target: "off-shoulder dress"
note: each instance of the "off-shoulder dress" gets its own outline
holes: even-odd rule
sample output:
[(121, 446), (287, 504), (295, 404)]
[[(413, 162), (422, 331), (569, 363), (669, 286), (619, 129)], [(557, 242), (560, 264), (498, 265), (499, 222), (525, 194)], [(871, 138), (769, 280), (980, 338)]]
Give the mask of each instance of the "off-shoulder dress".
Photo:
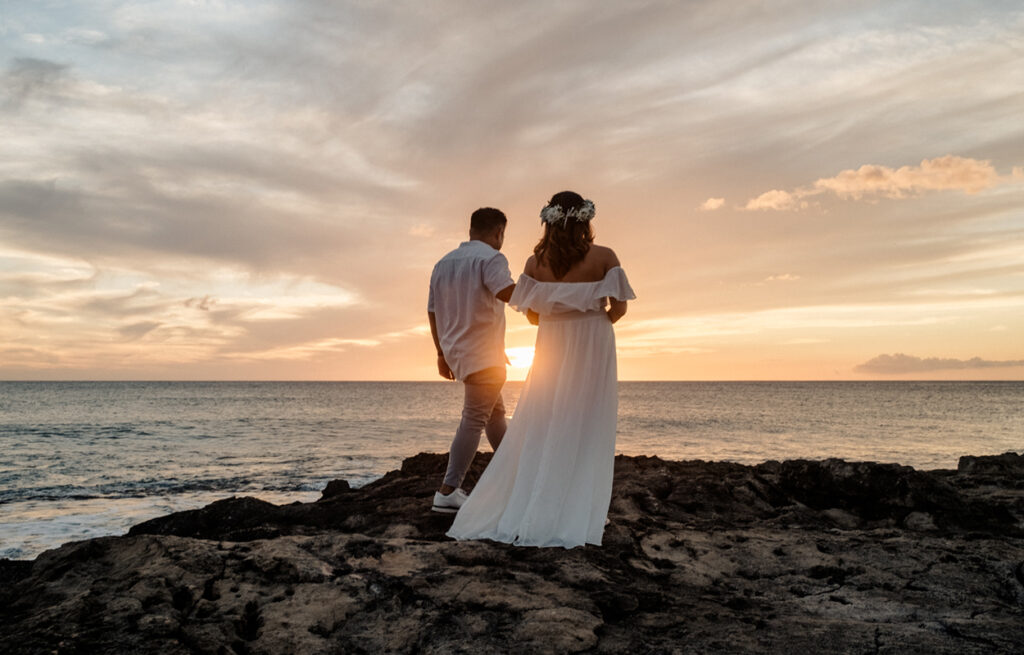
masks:
[(614, 329), (605, 311), (608, 297), (624, 301), (636, 298), (623, 269), (617, 265), (596, 282), (540, 282), (523, 273), (508, 304), (519, 311), (533, 310), (540, 316), (533, 363), (503, 441), (446, 534), (456, 539), (488, 539), (524, 546), (575, 546), (601, 543), (611, 496), (614, 461), (617, 412), (617, 368)]

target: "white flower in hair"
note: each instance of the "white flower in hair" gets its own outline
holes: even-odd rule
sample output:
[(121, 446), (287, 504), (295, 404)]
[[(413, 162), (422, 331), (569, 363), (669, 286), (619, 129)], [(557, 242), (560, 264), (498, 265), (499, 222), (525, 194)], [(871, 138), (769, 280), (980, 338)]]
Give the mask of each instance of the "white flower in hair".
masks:
[[(582, 206), (574, 209), (577, 222), (584, 222), (592, 220), (596, 212), (594, 203), (589, 199), (584, 201)], [(571, 210), (569, 215), (572, 215), (573, 211)]]
[(541, 210), (540, 215), (543, 222), (550, 224), (565, 223), (566, 216), (561, 206), (559, 205), (547, 205)]
[(590, 200), (584, 200), (583, 206), (577, 207), (572, 207), (567, 212), (559, 205), (547, 205), (541, 210), (540, 215), (543, 222), (550, 224), (560, 224), (564, 227), (570, 218), (574, 219), (578, 222), (586, 222), (592, 220), (595, 214), (595, 204)]

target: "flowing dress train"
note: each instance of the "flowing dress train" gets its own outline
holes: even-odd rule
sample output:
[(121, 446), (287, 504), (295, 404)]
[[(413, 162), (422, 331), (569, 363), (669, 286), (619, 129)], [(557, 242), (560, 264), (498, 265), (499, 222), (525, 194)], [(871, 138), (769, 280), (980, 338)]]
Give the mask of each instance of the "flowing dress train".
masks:
[(575, 546), (601, 543), (612, 490), (617, 414), (617, 372), (614, 329), (604, 310), (608, 296), (624, 301), (636, 298), (621, 267), (612, 268), (597, 282), (540, 282), (523, 273), (508, 304), (519, 311), (532, 310), (540, 315), (533, 363), (503, 441), (446, 534), (456, 539), (489, 539), (524, 546)]

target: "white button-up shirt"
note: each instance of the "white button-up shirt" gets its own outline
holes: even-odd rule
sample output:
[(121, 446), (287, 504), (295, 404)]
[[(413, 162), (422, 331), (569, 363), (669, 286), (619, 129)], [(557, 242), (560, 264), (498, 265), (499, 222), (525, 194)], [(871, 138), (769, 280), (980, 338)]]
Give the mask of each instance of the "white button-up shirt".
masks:
[(445, 255), (434, 267), (430, 282), (428, 311), (435, 314), (439, 341), (447, 363), (458, 380), (464, 380), (468, 375), (490, 367), (504, 367), (506, 363), (504, 344), (505, 324), (504, 303), (496, 298), (496, 294), (514, 283), (506, 257), (486, 243), (477, 240), (460, 243), (458, 248)]

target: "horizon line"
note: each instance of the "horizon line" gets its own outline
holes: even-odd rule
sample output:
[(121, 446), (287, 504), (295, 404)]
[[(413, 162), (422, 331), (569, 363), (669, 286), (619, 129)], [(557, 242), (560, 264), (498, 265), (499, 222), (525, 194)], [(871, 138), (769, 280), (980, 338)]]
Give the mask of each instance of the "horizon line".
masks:
[[(458, 381), (409, 379), (342, 379), (328, 380), (306, 379), (179, 379), (124, 378), (108, 379), (83, 378), (81, 379), (0, 379), (0, 383), (98, 383), (102, 382), (121, 383), (137, 382), (142, 383), (404, 383), (423, 383), (452, 384)], [(1024, 382), (1024, 378), (1020, 379), (955, 379), (933, 378), (874, 378), (870, 379), (632, 379), (618, 380), (619, 383), (807, 383), (841, 383), (906, 382), (955, 382), (970, 383), (985, 382), (989, 383), (1000, 382), (1015, 383)], [(525, 380), (506, 380), (506, 382), (525, 382)]]

